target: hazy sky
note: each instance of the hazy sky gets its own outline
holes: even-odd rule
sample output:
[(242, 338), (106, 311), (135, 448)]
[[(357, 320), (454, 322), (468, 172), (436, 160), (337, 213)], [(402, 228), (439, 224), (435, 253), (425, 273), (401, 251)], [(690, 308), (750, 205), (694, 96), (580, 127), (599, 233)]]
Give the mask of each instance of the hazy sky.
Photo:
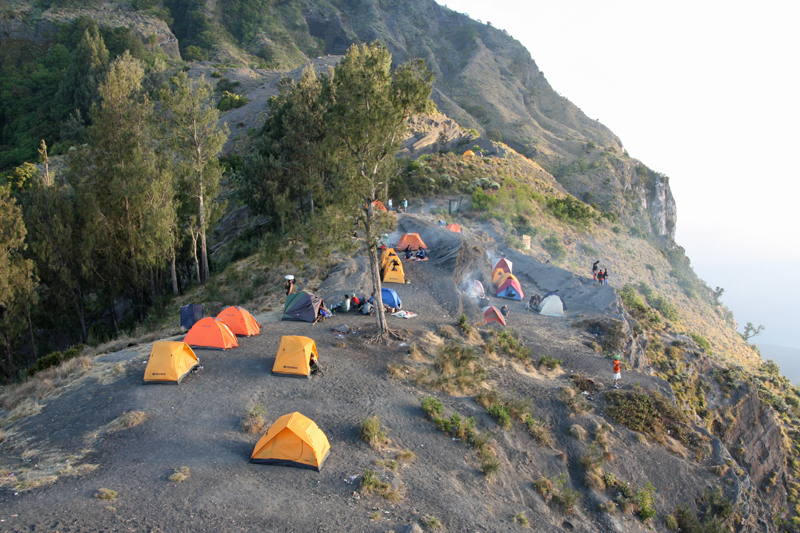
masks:
[(800, 170), (794, 154), (800, 153), (800, 30), (800, 2), (788, 0), (758, 2), (687, 2), (596, 1), (450, 0), (443, 5), (505, 30), (525, 46), (554, 89), (619, 136), (631, 156), (669, 177), (678, 210), (677, 243), (685, 247), (698, 275), (710, 285), (725, 287), (723, 302), (733, 310), (740, 324), (751, 322), (767, 326), (758, 341), (800, 348)]

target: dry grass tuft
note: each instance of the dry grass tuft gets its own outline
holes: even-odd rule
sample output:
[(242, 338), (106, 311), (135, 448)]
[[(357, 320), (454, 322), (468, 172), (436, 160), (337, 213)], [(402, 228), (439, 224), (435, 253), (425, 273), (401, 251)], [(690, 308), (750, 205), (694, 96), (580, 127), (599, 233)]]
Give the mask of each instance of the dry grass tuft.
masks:
[(241, 422), (241, 427), (243, 432), (251, 435), (261, 433), (267, 424), (267, 421), (265, 417), (266, 412), (262, 403), (254, 405), (252, 408), (246, 410), (245, 415)]
[(386, 431), (381, 426), (380, 419), (375, 415), (372, 416), (362, 421), (359, 432), (359, 438), (368, 443), (370, 447), (376, 450), (380, 450), (391, 443), (390, 439), (386, 435)]
[(190, 467), (183, 466), (178, 469), (175, 469), (173, 473), (168, 478), (170, 482), (176, 483), (180, 483), (184, 481), (189, 477), (190, 473)]
[(596, 472), (587, 472), (584, 479), (584, 483), (586, 487), (597, 490), (598, 491), (602, 491), (606, 489), (606, 485), (601, 475)]
[(38, 476), (29, 476), (25, 479), (19, 482), (14, 488), (14, 491), (21, 492), (33, 489), (42, 486), (54, 483), (58, 478), (54, 475), (42, 475)]
[(582, 426), (578, 424), (574, 424), (569, 428), (568, 433), (571, 436), (582, 442), (585, 441), (588, 433)]
[(43, 405), (39, 404), (35, 399), (28, 398), (15, 406), (4, 418), (0, 419), (0, 426), (4, 426), (16, 421), (39, 413), (42, 409)]
[(112, 501), (116, 499), (119, 493), (111, 489), (101, 488), (92, 496), (96, 499), (107, 500)]
[(458, 337), (458, 332), (452, 325), (443, 324), (438, 327), (437, 334), (440, 337), (446, 339), (452, 339)]
[(106, 432), (109, 433), (135, 427), (143, 423), (147, 418), (147, 414), (141, 411), (133, 411), (129, 412), (125, 412), (116, 419), (108, 424), (106, 427)]
[(402, 464), (410, 464), (416, 460), (416, 454), (409, 449), (405, 449), (398, 452), (396, 456), (396, 460)]
[(382, 480), (374, 470), (366, 469), (362, 475), (360, 483), (360, 492), (363, 494), (376, 494), (389, 501), (396, 502), (402, 498), (402, 494), (397, 490), (392, 489), (390, 484)]

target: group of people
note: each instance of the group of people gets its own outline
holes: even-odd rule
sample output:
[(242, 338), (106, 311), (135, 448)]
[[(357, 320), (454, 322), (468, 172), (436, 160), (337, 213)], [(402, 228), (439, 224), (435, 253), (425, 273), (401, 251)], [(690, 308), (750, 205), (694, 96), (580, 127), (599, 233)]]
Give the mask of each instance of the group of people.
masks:
[(592, 270), (593, 280), (598, 281), (602, 285), (607, 285), (609, 277), (608, 269), (606, 267), (603, 271), (599, 266), (600, 261), (598, 260), (593, 263)]
[(415, 254), (409, 244), (405, 250), (404, 249), (405, 255), (405, 260), (409, 260), (414, 256), (416, 260), (423, 260), (427, 258), (427, 253), (424, 248), (419, 246)]
[[(405, 198), (402, 202), (402, 207), (398, 206), (398, 212), (405, 213), (407, 210), (407, 201)], [(387, 204), (388, 210), (388, 211), (392, 211), (393, 209), (393, 201), (390, 197)]]
[(536, 311), (538, 307), (541, 302), (541, 296), (536, 292), (530, 299), (525, 308), (526, 311)]

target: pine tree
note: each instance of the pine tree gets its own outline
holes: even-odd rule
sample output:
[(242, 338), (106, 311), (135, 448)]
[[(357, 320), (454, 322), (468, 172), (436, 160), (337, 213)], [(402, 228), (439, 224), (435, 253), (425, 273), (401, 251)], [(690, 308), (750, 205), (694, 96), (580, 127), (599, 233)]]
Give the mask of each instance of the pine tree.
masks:
[(109, 67), (109, 53), (95, 23), (87, 28), (73, 54), (72, 60), (60, 83), (56, 98), (64, 110), (64, 115), (73, 114), (73, 120), (80, 121), (81, 115), (86, 117), (93, 104), (99, 103), (100, 95), (99, 88)]
[(147, 303), (146, 287), (151, 286), (151, 269), (165, 259), (170, 243), (170, 230), (174, 224), (173, 189), (172, 176), (159, 158), (167, 156), (156, 150), (153, 133), (153, 106), (147, 98), (141, 95), (141, 83), (144, 73), (141, 63), (126, 52), (112, 63), (100, 89), (101, 103), (91, 111), (92, 125), (88, 131), (89, 149), (73, 151), (70, 160), (71, 179), (76, 191), (78, 204), (86, 221), (95, 272), (109, 299), (107, 303), (113, 308), (113, 300), (123, 295), (130, 298), (141, 318)]
[(160, 90), (160, 100), (163, 107), (159, 122), (164, 142), (170, 149), (177, 167), (179, 186), (184, 206), (179, 212), (196, 213), (196, 222), (188, 224), (190, 233), (196, 232), (200, 248), (198, 269), (200, 283), (207, 282), (210, 274), (206, 235), (212, 212), (212, 205), (218, 193), (222, 169), (217, 158), (227, 138), (227, 125), (219, 125), (219, 113), (211, 100), (212, 89), (206, 81), (191, 82), (184, 71), (171, 79), (171, 85)]
[(0, 186), (0, 347), (2, 354), (0, 361), (0, 369), (5, 377), (11, 377), (16, 366), (14, 344), (27, 327), (32, 328), (30, 317), (31, 306), (35, 298), (36, 279), (33, 272), (33, 262), (21, 256), (25, 246), (26, 231), (21, 210), (15, 199), (11, 196), (9, 188)]
[(335, 68), (327, 97), (326, 116), (330, 138), (339, 151), (341, 171), (338, 184), (340, 207), (344, 213), (352, 214), (364, 229), (377, 310), (376, 315), (381, 336), (388, 332), (382, 305), (380, 270), (377, 248), (381, 226), (372, 202), (386, 199), (390, 180), (397, 176), (395, 156), (406, 131), (406, 121), (412, 114), (431, 110), (430, 94), (433, 77), (422, 61), (404, 64), (392, 72), (390, 53), (381, 43), (371, 45), (352, 45), (344, 58)]

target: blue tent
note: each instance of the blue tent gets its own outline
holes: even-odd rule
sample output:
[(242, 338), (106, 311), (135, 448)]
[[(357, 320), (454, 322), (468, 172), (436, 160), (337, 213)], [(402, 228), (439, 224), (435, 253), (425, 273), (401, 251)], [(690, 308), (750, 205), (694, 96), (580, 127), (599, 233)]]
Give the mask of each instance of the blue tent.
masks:
[(400, 298), (396, 292), (392, 289), (383, 287), (381, 296), (383, 303), (397, 309), (400, 309), (402, 305)]

